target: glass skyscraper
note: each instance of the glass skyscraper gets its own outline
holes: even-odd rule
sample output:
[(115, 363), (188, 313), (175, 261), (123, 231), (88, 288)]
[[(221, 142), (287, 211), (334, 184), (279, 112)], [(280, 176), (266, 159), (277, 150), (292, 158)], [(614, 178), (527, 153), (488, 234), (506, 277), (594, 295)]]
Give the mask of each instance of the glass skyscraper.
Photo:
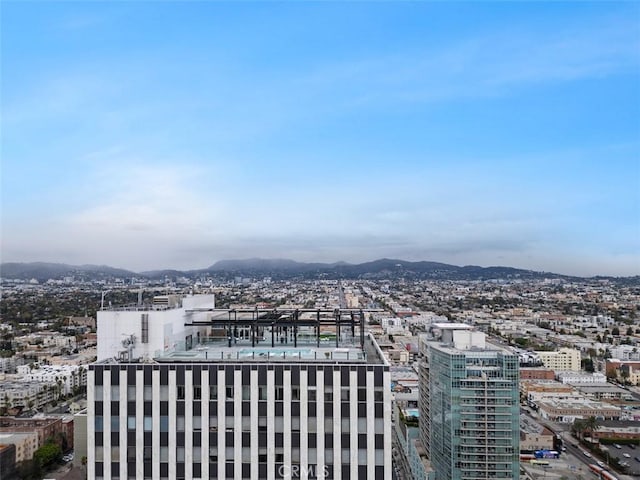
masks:
[(421, 418), (430, 419), (425, 428), (430, 459), (436, 472), (436, 480), (519, 479), (519, 365), (517, 356), (505, 349), (486, 343), (484, 333), (465, 330), (444, 330), (442, 341), (428, 342), (428, 374), (422, 377), (428, 381), (428, 403), (422, 406)]

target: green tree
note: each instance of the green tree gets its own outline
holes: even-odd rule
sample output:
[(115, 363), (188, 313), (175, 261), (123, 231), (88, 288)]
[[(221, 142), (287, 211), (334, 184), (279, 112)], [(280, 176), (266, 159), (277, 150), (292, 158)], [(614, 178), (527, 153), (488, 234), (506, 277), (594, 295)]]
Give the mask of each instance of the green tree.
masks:
[(584, 432), (589, 434), (590, 437), (593, 433), (593, 432), (597, 431), (600, 427), (595, 416), (591, 416), (586, 419), (585, 419), (583, 424), (584, 426)]
[(592, 372), (590, 373), (595, 372), (592, 358), (587, 358), (582, 361), (583, 365), (583, 369), (588, 372)]
[(62, 451), (61, 447), (57, 444), (51, 441), (49, 441), (39, 448), (34, 454), (34, 459), (38, 461), (39, 465), (43, 467), (47, 467), (58, 460), (62, 456)]
[(585, 421), (582, 419), (575, 419), (572, 425), (571, 426), (571, 433), (578, 438), (582, 438), (582, 435), (585, 430)]
[(41, 467), (38, 461), (32, 458), (33, 459), (26, 460), (19, 462), (16, 466), (17, 468), (18, 478), (25, 480), (38, 480), (42, 478)]

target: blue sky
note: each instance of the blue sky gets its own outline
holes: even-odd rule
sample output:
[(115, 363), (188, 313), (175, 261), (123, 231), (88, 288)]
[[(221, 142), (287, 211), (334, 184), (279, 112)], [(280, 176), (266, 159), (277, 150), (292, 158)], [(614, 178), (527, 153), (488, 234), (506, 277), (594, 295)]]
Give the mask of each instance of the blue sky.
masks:
[(158, 268), (202, 268), (220, 259), (258, 257), (357, 262), (386, 257), (465, 264), (504, 265), (573, 274), (640, 275), (640, 3), (630, 2), (2, 2), (2, 261), (46, 261), (107, 264), (139, 271)]

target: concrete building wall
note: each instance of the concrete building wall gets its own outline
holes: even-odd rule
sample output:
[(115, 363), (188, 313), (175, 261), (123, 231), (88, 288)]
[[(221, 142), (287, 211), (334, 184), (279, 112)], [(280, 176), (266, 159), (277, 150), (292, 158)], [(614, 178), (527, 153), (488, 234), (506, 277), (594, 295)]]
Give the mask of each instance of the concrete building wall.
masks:
[(186, 327), (185, 324), (192, 321), (206, 318), (207, 312), (190, 312), (191, 309), (203, 308), (215, 308), (214, 295), (197, 295), (182, 299), (182, 306), (174, 308), (159, 306), (154, 309), (110, 310), (99, 311), (97, 315), (97, 328), (98, 340), (97, 357), (98, 361), (110, 358), (117, 358), (120, 352), (127, 351), (127, 346), (122, 342), (133, 335), (135, 339), (132, 351), (133, 358), (154, 358), (157, 353), (168, 349), (179, 348), (185, 349), (185, 344), (189, 342), (193, 345), (197, 342), (198, 336), (206, 336), (208, 330), (204, 327)]
[[(227, 362), (206, 364), (108, 364), (92, 366), (89, 374), (88, 445), (88, 477), (98, 479), (135, 476), (163, 479), (185, 478), (189, 479), (210, 478), (214, 471), (218, 478), (259, 479), (291, 478), (301, 472), (307, 472), (302, 478), (391, 479), (391, 417), (390, 380), (388, 366), (368, 364), (235, 364)], [(117, 433), (118, 445), (111, 443)]]

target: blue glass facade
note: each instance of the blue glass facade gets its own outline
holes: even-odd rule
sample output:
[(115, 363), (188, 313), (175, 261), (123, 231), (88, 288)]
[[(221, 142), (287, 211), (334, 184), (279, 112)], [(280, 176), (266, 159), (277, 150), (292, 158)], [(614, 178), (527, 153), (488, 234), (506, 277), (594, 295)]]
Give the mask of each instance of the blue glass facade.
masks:
[(435, 342), (429, 344), (429, 448), (432, 464), (436, 472), (436, 480), (519, 479), (519, 368), (517, 356), (497, 348), (460, 350)]

